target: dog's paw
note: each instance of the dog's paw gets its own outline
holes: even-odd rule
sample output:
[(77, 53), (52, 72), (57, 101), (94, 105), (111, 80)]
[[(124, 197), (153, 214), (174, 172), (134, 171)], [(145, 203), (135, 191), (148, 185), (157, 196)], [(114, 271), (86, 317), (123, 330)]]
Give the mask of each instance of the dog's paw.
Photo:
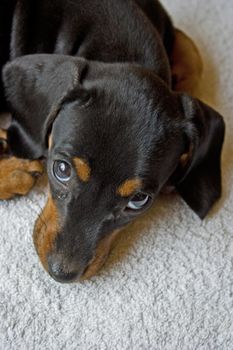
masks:
[(12, 157), (0, 159), (0, 200), (10, 199), (17, 195), (25, 195), (30, 192), (35, 183), (37, 179), (43, 172), (43, 165), (38, 161), (31, 161)]

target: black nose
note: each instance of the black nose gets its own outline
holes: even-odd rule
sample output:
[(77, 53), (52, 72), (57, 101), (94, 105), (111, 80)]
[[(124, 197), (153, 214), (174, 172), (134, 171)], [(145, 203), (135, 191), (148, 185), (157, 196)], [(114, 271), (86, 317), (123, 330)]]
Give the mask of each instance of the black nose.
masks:
[(80, 277), (80, 273), (77, 271), (68, 270), (68, 269), (64, 267), (63, 263), (61, 263), (55, 256), (54, 258), (53, 256), (48, 258), (48, 263), (49, 273), (53, 279), (54, 279), (59, 282), (64, 283), (68, 283), (76, 281)]

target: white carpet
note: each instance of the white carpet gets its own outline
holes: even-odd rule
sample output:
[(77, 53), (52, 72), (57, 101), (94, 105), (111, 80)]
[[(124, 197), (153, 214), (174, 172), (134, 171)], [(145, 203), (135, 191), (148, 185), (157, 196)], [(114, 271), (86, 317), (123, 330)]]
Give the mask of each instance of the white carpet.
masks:
[(32, 193), (29, 197), (0, 203), (0, 264), (1, 268), (0, 281), (0, 350), (41, 349), (45, 350), (76, 349), (130, 350), (145, 349), (165, 350), (182, 349), (233, 349), (233, 151), (233, 0), (227, 0), (172, 0), (162, 1), (173, 15), (176, 25), (183, 29), (195, 39), (204, 57), (205, 71), (201, 92), (203, 97), (218, 109), (225, 117), (227, 125), (227, 135), (223, 158), (223, 175), (224, 193), (222, 199), (205, 221), (201, 222), (181, 200), (178, 196), (166, 196), (160, 199), (150, 212), (123, 233), (106, 266), (98, 276), (87, 282), (75, 285), (61, 285), (53, 281), (42, 269), (34, 249), (31, 238), (33, 223), (44, 202), (44, 195), (39, 191)]

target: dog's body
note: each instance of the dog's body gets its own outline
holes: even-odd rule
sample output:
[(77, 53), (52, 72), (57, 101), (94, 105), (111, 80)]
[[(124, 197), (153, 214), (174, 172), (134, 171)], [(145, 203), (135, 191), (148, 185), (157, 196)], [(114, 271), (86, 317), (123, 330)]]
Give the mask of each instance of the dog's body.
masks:
[[(3, 70), (3, 81), (0, 87), (0, 105), (2, 112), (8, 105), (13, 115), (12, 123), (7, 132), (8, 147), (13, 155), (30, 161), (10, 157), (0, 160), (0, 198), (5, 199), (17, 194), (24, 194), (32, 187), (34, 174), (42, 172), (38, 159), (46, 158), (51, 193), (47, 205), (35, 226), (34, 240), (37, 251), (44, 266), (55, 279), (62, 281), (76, 280), (86, 271), (87, 275), (93, 273), (103, 261), (117, 230), (149, 207), (155, 197), (168, 182), (175, 187), (185, 200), (200, 217), (204, 217), (221, 192), (220, 156), (224, 133), (224, 125), (221, 117), (209, 107), (185, 94), (172, 92), (172, 77), (171, 64), (176, 75), (177, 91), (186, 85), (179, 68), (190, 65), (189, 58), (178, 57), (183, 48), (175, 44), (181, 34), (175, 30), (170, 19), (158, 1), (150, 0), (61, 0), (57, 1), (31, 0), (3, 1), (0, 7), (0, 67), (10, 61)], [(12, 174), (20, 169), (25, 175), (24, 188), (16, 178), (11, 183)], [(195, 74), (199, 75), (200, 67), (193, 67), (186, 73)], [(192, 57), (199, 57), (194, 47)], [(1, 165), (9, 167), (1, 173)]]

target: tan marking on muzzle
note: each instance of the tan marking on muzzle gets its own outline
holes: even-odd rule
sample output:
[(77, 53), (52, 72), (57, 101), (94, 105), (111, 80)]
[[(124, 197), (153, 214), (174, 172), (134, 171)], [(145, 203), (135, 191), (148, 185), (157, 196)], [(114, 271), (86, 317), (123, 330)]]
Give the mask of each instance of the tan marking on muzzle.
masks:
[(53, 250), (54, 243), (59, 231), (59, 217), (57, 208), (50, 194), (49, 193), (49, 197), (45, 207), (35, 224), (33, 238), (34, 243), (35, 247), (43, 266), (47, 270), (48, 268), (47, 257), (49, 253)]
[(134, 179), (126, 180), (124, 183), (119, 186), (117, 190), (117, 194), (118, 194), (123, 197), (127, 197), (133, 194), (135, 191), (140, 189), (142, 185), (142, 181), (138, 178), (136, 178)]
[(84, 182), (88, 182), (90, 178), (91, 174), (91, 170), (90, 167), (87, 162), (83, 159), (76, 157), (74, 159), (73, 157), (73, 162), (74, 162), (77, 174), (80, 179)]
[(112, 232), (112, 233), (102, 240), (100, 242), (97, 247), (95, 256), (94, 257), (89, 264), (82, 277), (80, 278), (83, 280), (88, 279), (92, 277), (101, 269), (105, 262), (109, 254), (118, 235), (120, 231), (121, 230), (116, 230)]

